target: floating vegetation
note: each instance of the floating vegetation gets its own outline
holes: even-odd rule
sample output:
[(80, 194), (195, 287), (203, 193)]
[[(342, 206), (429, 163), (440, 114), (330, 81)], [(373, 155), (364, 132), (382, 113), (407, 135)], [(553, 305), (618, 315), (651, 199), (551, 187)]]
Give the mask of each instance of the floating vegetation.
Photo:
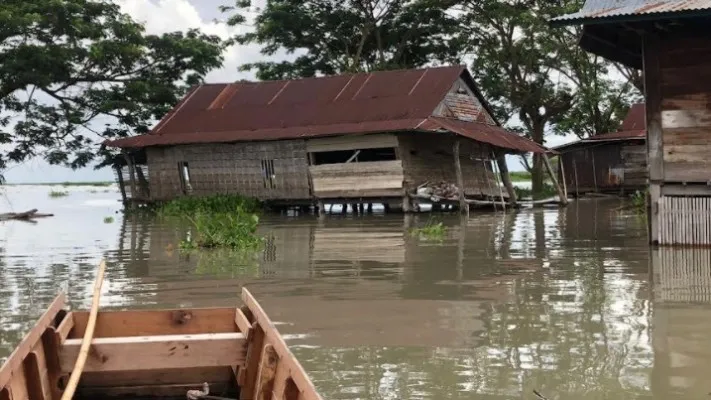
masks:
[(236, 195), (219, 194), (205, 197), (183, 197), (164, 203), (157, 207), (158, 214), (162, 216), (175, 216), (180, 217), (201, 214), (233, 214), (256, 213), (260, 208), (260, 204), (257, 200)]
[(259, 218), (256, 214), (246, 213), (224, 213), (214, 214), (198, 213), (196, 216), (186, 218), (195, 226), (194, 236), (180, 243), (181, 250), (189, 250), (199, 248), (227, 248), (235, 250), (241, 250), (258, 249), (262, 242), (262, 238), (256, 235), (256, 231), (259, 223)]
[(69, 192), (65, 191), (51, 190), (49, 193), (49, 197), (52, 198), (58, 198), (65, 197), (69, 195)]
[(435, 240), (439, 241), (443, 240), (444, 236), (446, 235), (447, 229), (442, 222), (435, 222), (430, 220), (422, 227), (417, 228), (413, 228), (409, 231), (412, 236), (416, 236), (422, 239), (431, 240)]
[(108, 217), (104, 217), (103, 222), (106, 224), (110, 224), (114, 222), (114, 218), (111, 216), (106, 216)]

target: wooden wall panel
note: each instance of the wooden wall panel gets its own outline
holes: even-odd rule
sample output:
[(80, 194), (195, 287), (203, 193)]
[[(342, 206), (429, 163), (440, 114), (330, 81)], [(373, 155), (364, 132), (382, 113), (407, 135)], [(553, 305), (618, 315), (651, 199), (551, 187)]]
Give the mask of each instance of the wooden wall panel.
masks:
[(313, 181), (314, 195), (320, 198), (331, 198), (350, 197), (355, 198), (364, 197), (401, 196), (403, 185), (403, 169), (401, 160), (392, 161), (364, 162), (359, 163), (355, 162), (344, 164), (327, 164), (309, 167)]
[[(418, 186), (427, 182), (435, 184), (443, 181), (454, 184), (457, 182), (454, 164), (453, 149), (454, 140), (458, 136), (442, 133), (403, 133), (398, 136), (400, 145), (399, 153), (402, 160), (405, 177), (405, 185), (408, 190), (413, 190)], [(490, 196), (497, 197), (501, 194), (492, 167), (491, 156), (491, 150), (487, 145), (460, 137), (460, 159), (465, 189), (465, 193), (469, 196)], [(506, 197), (506, 189), (501, 189)]]
[(369, 135), (361, 135), (341, 136), (325, 138), (312, 139), (306, 140), (306, 148), (307, 152), (320, 152), (363, 149), (382, 148), (392, 148), (398, 145), (396, 136), (392, 134), (371, 134)]

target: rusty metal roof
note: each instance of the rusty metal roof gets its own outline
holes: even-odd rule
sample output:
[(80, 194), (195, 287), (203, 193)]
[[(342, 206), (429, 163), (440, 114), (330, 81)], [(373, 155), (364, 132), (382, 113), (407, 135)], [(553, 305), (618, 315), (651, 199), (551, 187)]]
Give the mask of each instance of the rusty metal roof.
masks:
[(638, 103), (632, 105), (629, 110), (618, 131), (599, 134), (583, 139), (556, 147), (555, 150), (561, 150), (570, 147), (588, 143), (599, 143), (607, 141), (641, 140), (646, 139), (646, 111), (644, 103)]
[(431, 130), (443, 129), (471, 139), (498, 147), (524, 152), (545, 153), (550, 151), (529, 139), (508, 131), (500, 127), (479, 122), (471, 122), (454, 119), (437, 117), (430, 117), (427, 122), (420, 127), (420, 129)]
[(701, 11), (711, 11), (711, 0), (587, 0), (581, 10), (575, 13), (561, 16), (551, 19), (553, 24), (568, 24), (586, 22), (603, 22), (610, 20), (628, 21), (632, 20), (656, 18), (666, 14), (688, 14), (692, 15), (697, 14)]
[[(240, 82), (229, 84), (205, 84), (192, 89), (155, 127), (149, 134), (105, 142), (108, 146), (130, 148), (197, 143), (220, 143), (246, 141), (297, 139), (348, 134), (360, 134), (421, 129), (460, 76), (472, 85), (471, 77), (464, 66), (454, 66), (413, 70), (384, 71), (284, 81)], [(541, 151), (538, 147), (525, 145), (515, 139), (504, 140), (492, 139), (494, 132), (511, 134), (498, 127), (490, 126), (482, 141), (517, 151)], [(473, 87), (482, 104), (487, 107), (486, 102)], [(464, 136), (475, 135), (462, 132), (451, 130)], [(485, 132), (482, 127), (474, 132)]]

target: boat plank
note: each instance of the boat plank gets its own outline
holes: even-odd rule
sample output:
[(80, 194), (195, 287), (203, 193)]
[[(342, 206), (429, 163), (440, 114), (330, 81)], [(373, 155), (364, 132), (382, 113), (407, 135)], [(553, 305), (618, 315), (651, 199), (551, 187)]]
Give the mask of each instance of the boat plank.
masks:
[[(245, 361), (245, 336), (241, 333), (210, 333), (208, 334), (119, 337), (100, 338), (92, 340), (92, 348), (102, 357), (93, 357), (86, 361), (85, 371), (112, 371), (149, 370), (168, 367), (178, 368), (243, 365)], [(82, 339), (67, 339), (60, 351), (60, 364), (62, 371), (71, 371), (78, 355)]]
[(82, 388), (88, 388), (100, 387), (99, 388), (130, 386), (171, 385), (179, 384), (187, 382), (207, 382), (211, 384), (214, 382), (227, 382), (232, 380), (230, 367), (221, 367), (211, 366), (209, 367), (183, 368), (165, 368), (146, 371), (145, 370), (139, 371), (134, 370), (130, 371), (118, 371), (107, 374), (103, 372), (85, 372), (82, 376)]
[[(116, 386), (117, 387), (98, 387), (80, 388), (81, 397), (96, 398), (117, 398), (128, 399), (138, 397), (153, 397), (157, 398), (180, 397), (185, 397), (188, 390), (202, 389), (203, 381), (195, 381), (197, 382), (186, 384), (148, 385)], [(224, 393), (229, 390), (227, 382), (209, 382), (210, 393)]]
[(239, 308), (237, 308), (235, 314), (235, 323), (239, 329), (239, 331), (243, 333), (247, 339), (248, 338), (252, 327), (251, 324), (245, 315), (243, 311)]
[[(58, 336), (60, 345), (69, 337), (71, 331), (74, 326), (74, 322), (73, 313), (71, 312), (66, 315), (56, 329)], [(88, 312), (87, 317), (88, 319)], [(85, 325), (84, 328), (85, 330)]]
[(303, 368), (293, 355), (276, 328), (263, 309), (247, 289), (243, 287), (242, 294), (242, 300), (252, 312), (256, 323), (264, 330), (267, 343), (272, 344), (281, 361), (285, 363), (290, 372), (291, 377), (306, 400), (322, 400)]
[(279, 358), (272, 345), (267, 344), (264, 349), (261, 357), (256, 387), (257, 400), (271, 400), (271, 396), (275, 383), (274, 381), (276, 373), (276, 369)]
[[(0, 369), (0, 388), (6, 387), (10, 380), (13, 376), (13, 372), (17, 371), (21, 366), (24, 360), (38, 341), (40, 341), (43, 334), (47, 327), (51, 326), (58, 312), (65, 306), (66, 300), (66, 296), (61, 292), (52, 302), (48, 308), (35, 325), (25, 336), (13, 352), (8, 358), (4, 365)], [(19, 400), (13, 393), (12, 395), (14, 400)]]
[[(235, 332), (234, 308), (205, 308), (203, 309), (168, 310), (109, 311), (103, 311), (98, 315), (95, 333), (95, 338), (147, 336), (158, 335), (185, 334), (198, 334), (206, 332), (217, 333)], [(73, 317), (75, 328), (72, 332), (70, 338), (81, 337), (87, 327), (89, 312), (73, 312)]]
[(247, 343), (247, 357), (245, 365), (241, 372), (242, 373), (239, 377), (240, 389), (240, 400), (253, 400), (256, 388), (260, 362), (262, 351), (265, 341), (265, 334), (260, 324), (256, 323), (252, 325), (252, 332)]
[(279, 362), (277, 365), (274, 380), (274, 384), (272, 396), (271, 400), (282, 400), (284, 399), (287, 381), (289, 378), (289, 371), (285, 363)]

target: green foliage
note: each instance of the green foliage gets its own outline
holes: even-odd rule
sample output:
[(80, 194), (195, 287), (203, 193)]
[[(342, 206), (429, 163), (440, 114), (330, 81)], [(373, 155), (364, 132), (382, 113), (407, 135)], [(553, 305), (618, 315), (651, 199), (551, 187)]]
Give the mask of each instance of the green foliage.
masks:
[(114, 222), (114, 218), (111, 216), (106, 216), (108, 217), (104, 217), (103, 222), (106, 224), (110, 224)]
[(51, 190), (49, 193), (49, 197), (52, 198), (58, 198), (65, 197), (69, 195), (69, 192), (65, 191)]
[(185, 241), (180, 243), (180, 248), (184, 250), (199, 248), (227, 248), (235, 250), (244, 250), (257, 249), (261, 244), (263, 239), (256, 235), (256, 230), (259, 222), (259, 218), (256, 214), (242, 213), (227, 213), (207, 214), (202, 212), (192, 217), (187, 217), (193, 224), (195, 228), (195, 236)]
[(410, 235), (418, 237), (422, 239), (431, 240), (442, 241), (445, 235), (446, 235), (447, 229), (442, 222), (436, 222), (430, 219), (424, 226), (417, 228), (412, 228), (410, 231)]
[(636, 191), (631, 197), (632, 208), (639, 213), (646, 213), (647, 209), (647, 203), (648, 191), (641, 192), (643, 191)]
[(201, 197), (194, 197), (190, 196), (178, 198), (158, 206), (157, 211), (159, 215), (166, 216), (190, 216), (200, 214), (245, 214), (258, 212), (260, 204), (257, 200), (236, 195), (220, 194)]
[(524, 199), (539, 200), (550, 198), (558, 195), (557, 191), (553, 185), (548, 183), (544, 183), (541, 191), (534, 193), (531, 189), (527, 188), (514, 187), (517, 197), (520, 200)]
[(530, 181), (531, 177), (531, 176), (530, 172), (524, 171), (512, 171), (514, 172), (509, 172), (510, 178), (512, 182), (521, 182)]
[(256, 276), (259, 272), (259, 249), (248, 249), (237, 250), (229, 249), (204, 249), (199, 251), (195, 273), (199, 275), (224, 276), (229, 277), (242, 276)]
[[(449, 11), (455, 1), (429, 0), (269, 0), (254, 22), (255, 31), (235, 36), (234, 43), (262, 45), (261, 53), (266, 56), (272, 56), (281, 51), (300, 54), (293, 60), (277, 62), (263, 61), (243, 65), (242, 70), (256, 70), (258, 78), (267, 80), (306, 77), (324, 74), (406, 68), (428, 65), (434, 62), (447, 63), (459, 63), (460, 43), (456, 34), (459, 25)], [(240, 25), (247, 22), (242, 13), (250, 8), (250, 1), (236, 0), (234, 7), (223, 7), (222, 11), (230, 13), (229, 24)]]
[[(112, 156), (108, 150), (99, 145), (104, 140), (144, 133), (175, 104), (190, 86), (200, 82), (211, 69), (221, 66), (223, 45), (218, 37), (205, 35), (196, 30), (152, 35), (146, 34), (143, 26), (121, 12), (116, 2), (101, 0), (3, 0), (0, 4), (0, 142), (9, 150), (0, 156), (0, 170), (9, 161), (19, 162), (39, 155), (52, 164), (61, 164), (76, 168), (87, 165), (100, 154), (106, 158)], [(9, 123), (13, 120), (19, 121), (11, 128)]]

